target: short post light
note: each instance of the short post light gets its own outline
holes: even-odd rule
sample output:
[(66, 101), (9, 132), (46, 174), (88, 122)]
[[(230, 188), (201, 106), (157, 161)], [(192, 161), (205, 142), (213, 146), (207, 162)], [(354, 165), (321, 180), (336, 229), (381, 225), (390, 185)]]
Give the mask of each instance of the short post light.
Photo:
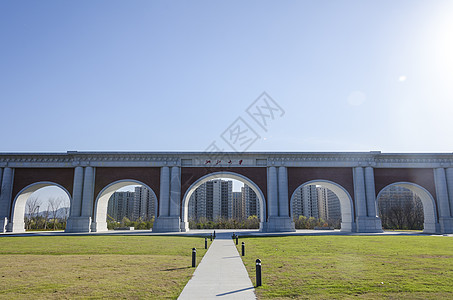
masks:
[(238, 245), (238, 235), (236, 235), (236, 245)]
[(216, 233), (214, 229), (213, 236), (214, 240), (216, 237)]
[(262, 286), (262, 278), (261, 265), (261, 261), (260, 259), (256, 259), (256, 286)]
[(192, 251), (192, 267), (196, 267), (196, 248), (193, 248)]
[(207, 243), (208, 245), (207, 237), (205, 237), (205, 249), (207, 249)]
[(245, 256), (245, 244), (246, 243), (242, 242), (242, 256)]

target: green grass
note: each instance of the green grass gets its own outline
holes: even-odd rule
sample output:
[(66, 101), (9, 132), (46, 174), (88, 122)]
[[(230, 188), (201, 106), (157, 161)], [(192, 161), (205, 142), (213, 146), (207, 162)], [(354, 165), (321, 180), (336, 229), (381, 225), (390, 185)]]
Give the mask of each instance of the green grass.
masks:
[(243, 259), (252, 281), (255, 282), (255, 258), (262, 259), (263, 286), (256, 289), (259, 299), (273, 298), (278, 299), (288, 298), (307, 299), (350, 299), (355, 298), (378, 299), (453, 299), (453, 238), (437, 236), (294, 236), (285, 237), (242, 238), (246, 245), (246, 255)]
[(177, 298), (195, 269), (191, 267), (191, 248), (197, 247), (197, 259), (199, 263), (204, 253), (204, 239), (191, 237), (129, 236), (84, 236), (62, 237), (52, 236), (48, 237), (0, 237), (0, 299), (62, 299), (85, 298), (95, 299), (106, 298), (136, 299)]

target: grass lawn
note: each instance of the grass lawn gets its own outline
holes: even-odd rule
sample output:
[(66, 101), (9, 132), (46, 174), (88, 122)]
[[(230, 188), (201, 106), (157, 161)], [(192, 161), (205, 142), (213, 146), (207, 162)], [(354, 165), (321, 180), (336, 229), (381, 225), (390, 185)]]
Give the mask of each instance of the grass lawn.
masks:
[(0, 299), (37, 299), (110, 298), (134, 299), (141, 298), (151, 299), (160, 298), (177, 298), (196, 268), (191, 268), (191, 248), (197, 247), (197, 261), (200, 262), (204, 252), (204, 238), (185, 237), (132, 236), (51, 236), (47, 237), (0, 237)]
[(371, 299), (453, 299), (453, 241), (452, 237), (431, 236), (294, 236), (292, 237), (268, 237), (242, 238), (246, 246), (246, 256), (242, 258), (252, 280), (255, 284), (255, 261), (257, 257), (262, 260), (263, 286), (256, 289), (259, 298), (339, 299), (367, 298)]

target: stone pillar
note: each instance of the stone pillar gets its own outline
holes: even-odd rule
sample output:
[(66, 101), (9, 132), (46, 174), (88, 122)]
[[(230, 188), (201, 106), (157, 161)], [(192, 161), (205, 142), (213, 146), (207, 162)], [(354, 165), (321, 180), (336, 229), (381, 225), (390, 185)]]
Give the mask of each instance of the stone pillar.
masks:
[(170, 187), (171, 185), (170, 196), (170, 213), (169, 215), (173, 217), (180, 217), (180, 212), (181, 190), (180, 167), (172, 167), (171, 170), (171, 182)]
[(363, 217), (367, 216), (367, 207), (365, 190), (364, 173), (364, 172), (362, 167), (357, 167), (355, 168), (354, 169), (354, 196), (356, 209), (356, 213), (357, 217)]
[(91, 220), (83, 215), (84, 203), (83, 199), (84, 197), (84, 190), (85, 176), (88, 172), (84, 168), (80, 166), (76, 166), (74, 171), (74, 175), (73, 192), (71, 205), (70, 210), (70, 215), (67, 221), (66, 232), (90, 232), (90, 226)]
[(288, 207), (289, 209), (288, 200), (288, 184), (287, 171), (286, 167), (282, 166), (278, 168), (278, 181), (279, 203), (279, 216), (282, 217), (289, 217), (289, 212)]
[(374, 171), (373, 167), (365, 167), (365, 183), (366, 199), (367, 205), (368, 227), (368, 231), (377, 232), (382, 232), (382, 224), (377, 211), (377, 205), (375, 188)]
[(165, 166), (161, 168), (160, 189), (159, 215), (156, 219), (153, 226), (153, 232), (178, 232), (182, 230), (185, 231), (188, 227), (188, 222), (181, 223), (179, 212), (179, 206), (181, 190), (180, 172), (180, 168), (176, 166), (170, 168)]
[(0, 196), (1, 194), (1, 189), (2, 181), (3, 173), (3, 169), (4, 168), (0, 167)]
[(439, 221), (440, 229), (441, 233), (453, 233), (453, 220), (451, 216), (450, 206), (447, 185), (446, 173), (444, 168), (434, 168), (435, 189), (436, 187), (437, 202), (439, 214)]
[[(102, 220), (100, 223), (98, 219), (96, 224), (94, 224), (95, 229), (91, 231), (92, 222), (92, 218), (94, 190), (94, 171), (95, 171), (93, 167), (88, 166), (84, 168), (84, 176), (83, 183), (82, 200), (81, 215), (81, 219), (83, 223), (83, 232), (98, 231), (107, 231), (107, 225), (106, 220)], [(105, 215), (108, 213), (105, 211)]]
[(74, 171), (73, 191), (72, 204), (71, 202), (70, 213), (70, 217), (80, 217), (81, 215), (82, 200), (83, 186), (83, 182), (84, 172), (83, 167), (77, 166)]
[(169, 216), (169, 212), (170, 206), (169, 208), (170, 196), (170, 172), (169, 167), (165, 166), (161, 168), (160, 181), (160, 189), (159, 214), (159, 218), (160, 216), (164, 217)]
[(85, 168), (84, 177), (83, 189), (82, 200), (82, 211), (81, 216), (84, 217), (90, 217), (91, 219), (93, 207), (94, 187), (94, 168), (89, 166)]
[(262, 229), (263, 231), (274, 232), (286, 232), (295, 231), (294, 221), (289, 217), (288, 192), (288, 187), (287, 168), (282, 166), (278, 167), (278, 173), (276, 167), (272, 166), (268, 168), (268, 209), (269, 217), (267, 223), (263, 224)]
[(14, 175), (14, 169), (7, 167), (5, 167), (2, 172), (2, 178), (0, 186), (0, 232), (6, 232), (6, 230), (10, 230), (7, 223), (12, 221), (7, 219), (10, 217), (10, 213), (12, 198), (12, 190)]
[(363, 167), (355, 167), (353, 170), (354, 192), (354, 196), (356, 211), (356, 228), (357, 232), (364, 232), (368, 233), (375, 232), (382, 232), (382, 228), (380, 220), (376, 216), (375, 192), (374, 189), (374, 174), (372, 168), (367, 169), (365, 174)]
[(268, 168), (268, 176), (267, 180), (268, 192), (268, 200), (267, 198), (268, 206), (268, 213), (269, 217), (279, 216), (278, 197), (278, 189), (277, 172), (276, 167), (272, 166)]
[(446, 169), (446, 173), (447, 187), (449, 201), (450, 209), (450, 216), (452, 216), (453, 218), (453, 167), (451, 167)]
[(372, 167), (366, 167), (365, 170), (365, 188), (366, 192), (367, 212), (367, 216), (370, 217), (376, 217), (377, 213), (376, 204), (375, 188), (374, 181), (374, 172)]

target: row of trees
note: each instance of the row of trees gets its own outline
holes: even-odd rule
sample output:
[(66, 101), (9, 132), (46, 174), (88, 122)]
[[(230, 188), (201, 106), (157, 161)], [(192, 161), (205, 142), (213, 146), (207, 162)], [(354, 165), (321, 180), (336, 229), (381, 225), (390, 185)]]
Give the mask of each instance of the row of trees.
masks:
[[(32, 197), (26, 201), (26, 212), (24, 220), (25, 222), (25, 230), (64, 230), (66, 227), (67, 217), (69, 213), (69, 206), (65, 204), (62, 198), (49, 198), (47, 202), (47, 206), (44, 211), (41, 212), (40, 210), (43, 206), (42, 201), (36, 197)], [(63, 216), (60, 215), (62, 211)]]
[[(66, 226), (67, 217), (69, 213), (69, 206), (65, 204), (62, 198), (49, 198), (46, 203), (47, 207), (42, 211), (39, 209), (43, 208), (43, 203), (38, 197), (31, 197), (26, 203), (25, 226), (26, 230), (64, 230)], [(382, 223), (383, 229), (408, 230), (419, 230), (423, 229), (424, 216), (422, 202), (418, 199), (415, 201), (387, 201), (384, 206), (382, 202), (379, 208), (379, 213)], [(214, 221), (203, 218), (196, 220), (189, 220), (189, 229), (259, 229), (260, 222), (257, 216), (251, 216), (244, 220), (240, 220), (220, 218)], [(296, 229), (312, 229), (316, 227), (329, 227), (340, 228), (340, 224), (341, 220), (325, 220), (312, 217), (299, 216), (299, 218), (294, 219)], [(108, 215), (107, 222), (108, 229), (113, 229), (121, 227), (133, 227), (136, 229), (150, 229), (153, 227), (154, 217), (150, 220), (140, 219), (133, 221), (125, 217), (119, 222), (118, 222)]]
[(134, 227), (134, 229), (144, 230), (145, 229), (151, 229), (153, 226), (154, 220), (154, 216), (153, 218), (149, 220), (145, 220), (141, 218), (135, 221), (132, 221), (126, 217), (122, 217), (124, 218), (119, 222), (115, 220), (115, 219), (108, 215), (107, 216), (107, 228), (110, 230), (123, 227)]
[(249, 217), (245, 220), (238, 220), (232, 219), (220, 218), (214, 221), (205, 218), (201, 218), (197, 220), (189, 220), (189, 228), (192, 229), (259, 229), (260, 223), (258, 216), (254, 215)]
[(313, 229), (316, 227), (332, 227), (337, 229), (341, 227), (340, 226), (341, 220), (334, 220), (328, 219), (330, 220), (326, 221), (321, 218), (308, 217), (301, 215), (299, 217), (294, 219), (296, 229)]
[(384, 205), (380, 205), (379, 211), (382, 224), (384, 229), (405, 230), (422, 230), (424, 225), (424, 216), (423, 207), (421, 202), (418, 198), (416, 201), (389, 201)]

